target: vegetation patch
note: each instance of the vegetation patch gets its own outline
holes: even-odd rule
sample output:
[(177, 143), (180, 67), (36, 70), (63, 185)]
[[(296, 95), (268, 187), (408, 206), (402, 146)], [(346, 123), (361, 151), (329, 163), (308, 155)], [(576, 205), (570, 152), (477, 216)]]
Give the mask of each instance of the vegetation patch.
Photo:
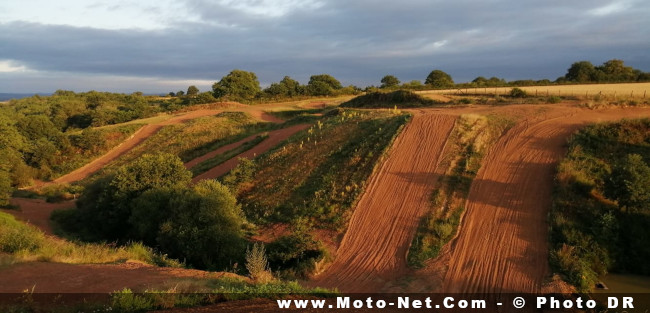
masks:
[(341, 104), (340, 107), (355, 108), (393, 108), (397, 107), (402, 108), (411, 108), (433, 106), (441, 104), (440, 102), (422, 96), (407, 90), (398, 90), (391, 92), (373, 92), (359, 96)]
[(409, 266), (421, 268), (426, 260), (437, 257), (444, 245), (454, 237), (464, 211), (464, 204), (473, 180), (481, 166), (481, 162), (488, 150), (506, 130), (513, 126), (513, 121), (497, 116), (481, 116), (473, 115), (462, 115), (457, 121), (451, 134), (445, 150), (445, 155), (440, 165), (447, 170), (439, 182), (439, 188), (433, 191), (431, 195), (431, 209), (422, 219), (415, 236), (410, 247), (407, 259)]
[(644, 275), (650, 275), (650, 247), (643, 238), (650, 238), (650, 119), (643, 119), (591, 125), (574, 134), (569, 144), (569, 151), (558, 167), (554, 203), (549, 216), (550, 224), (550, 263), (553, 269), (563, 274), (567, 281), (583, 292), (593, 288), (599, 276), (611, 271)]
[(268, 138), (268, 134), (261, 134), (235, 148), (213, 157), (202, 162), (191, 168), (191, 171), (194, 177), (199, 175), (219, 165), (244, 152), (249, 150)]

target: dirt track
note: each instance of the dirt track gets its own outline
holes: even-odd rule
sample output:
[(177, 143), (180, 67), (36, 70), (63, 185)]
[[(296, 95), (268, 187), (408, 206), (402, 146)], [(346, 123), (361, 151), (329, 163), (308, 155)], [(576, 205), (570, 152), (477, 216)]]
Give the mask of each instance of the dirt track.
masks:
[[(205, 116), (216, 115), (226, 110), (209, 110), (205, 109), (192, 111), (180, 114), (164, 121), (144, 126), (137, 131), (128, 139), (105, 154), (85, 165), (69, 173), (54, 180), (53, 183), (57, 184), (66, 183), (70, 183), (81, 180), (98, 171), (112, 161), (118, 158), (161, 130), (164, 126), (182, 123), (194, 119)], [(265, 112), (260, 108), (239, 105), (235, 108), (226, 111), (240, 111), (249, 113), (255, 118), (264, 121), (276, 123), (282, 122), (282, 120), (272, 115)], [(52, 183), (44, 183), (47, 185)]]
[(467, 210), (462, 222), (459, 234), (450, 247), (449, 268), (444, 279), (443, 292), (476, 292), (480, 293), (499, 292), (539, 292), (548, 273), (547, 227), (546, 218), (552, 199), (553, 175), (556, 164), (565, 152), (566, 141), (571, 133), (588, 123), (644, 116), (650, 116), (650, 109), (622, 109), (595, 111), (565, 107), (558, 107), (549, 112), (524, 119), (502, 137), (486, 157), (480, 170), (471, 187), (466, 205)]
[(252, 158), (271, 149), (294, 134), (309, 127), (309, 124), (300, 124), (277, 130), (271, 131), (268, 133), (269, 137), (252, 148), (205, 172), (204, 173), (193, 178), (192, 182), (195, 183), (201, 180), (217, 178), (225, 174), (232, 169), (238, 164), (240, 158)]
[(378, 171), (373, 174), (366, 190), (359, 202), (352, 217), (347, 231), (338, 250), (336, 260), (326, 271), (309, 284), (317, 286), (336, 287), (345, 292), (379, 292), (390, 282), (406, 271), (405, 257), (410, 243), (421, 216), (429, 205), (428, 198), (438, 179), (436, 171), (439, 159), (448, 136), (454, 124), (455, 117), (449, 115), (417, 114), (400, 135), (391, 150), (389, 156)]
[(140, 292), (150, 288), (162, 290), (175, 287), (184, 277), (196, 280), (221, 277), (223, 276), (238, 277), (234, 274), (217, 272), (208, 272), (196, 270), (176, 268), (163, 268), (132, 262), (121, 264), (97, 264), (77, 265), (54, 263), (31, 262), (18, 264), (0, 269), (0, 293), (20, 293), (26, 290), (32, 290), (36, 293), (107, 293), (127, 288)]
[(49, 235), (53, 235), (52, 229), (50, 223), (50, 215), (54, 210), (71, 208), (75, 207), (74, 201), (68, 201), (57, 203), (48, 203), (42, 199), (12, 198), (10, 201), (12, 205), (18, 206), (21, 210), (0, 210), (1, 211), (12, 215), (19, 220), (26, 222), (35, 226), (42, 230), (45, 233)]

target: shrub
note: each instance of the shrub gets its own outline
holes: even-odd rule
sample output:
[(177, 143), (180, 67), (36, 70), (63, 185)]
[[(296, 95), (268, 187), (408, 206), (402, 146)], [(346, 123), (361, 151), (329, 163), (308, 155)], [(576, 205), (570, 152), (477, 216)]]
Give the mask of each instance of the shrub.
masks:
[(512, 88), (509, 93), (509, 96), (515, 98), (525, 98), (527, 95), (526, 91), (523, 90), (519, 88), (515, 87), (516, 88)]
[(249, 272), (250, 276), (255, 282), (264, 283), (269, 282), (273, 278), (271, 273), (269, 269), (269, 264), (266, 256), (266, 252), (263, 244), (255, 243), (251, 249), (247, 248), (246, 255), (246, 268)]

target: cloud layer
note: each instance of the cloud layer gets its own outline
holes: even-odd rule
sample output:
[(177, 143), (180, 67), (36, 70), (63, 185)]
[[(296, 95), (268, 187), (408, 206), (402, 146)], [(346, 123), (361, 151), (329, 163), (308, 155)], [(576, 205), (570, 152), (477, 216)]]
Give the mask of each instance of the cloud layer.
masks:
[[(346, 84), (366, 85), (377, 84), (383, 75), (394, 74), (404, 81), (415, 79), (423, 80), (432, 69), (441, 69), (451, 74), (456, 81), (468, 81), (477, 76), (497, 76), (509, 79), (553, 79), (564, 74), (571, 62), (587, 59), (597, 64), (612, 58), (624, 59), (627, 64), (646, 71), (650, 70), (650, 6), (643, 1), (545, 1), (541, 2), (492, 0), (482, 1), (457, 0), (453, 1), (409, 0), (380, 3), (373, 1), (226, 0), (142, 1), (136, 6), (124, 1), (88, 3), (62, 2), (57, 18), (39, 19), (38, 9), (32, 16), (16, 9), (19, 5), (12, 0), (0, 6), (0, 34), (0, 92), (22, 92), (51, 91), (56, 89), (133, 91), (138, 90), (157, 92), (186, 88), (188, 82), (198, 82), (203, 90), (234, 68), (255, 71), (263, 84), (279, 80), (287, 74), (305, 83), (311, 74), (330, 73)], [(65, 5), (83, 8), (69, 10), (71, 15), (66, 16)], [(133, 16), (141, 16), (141, 20), (133, 20)]]

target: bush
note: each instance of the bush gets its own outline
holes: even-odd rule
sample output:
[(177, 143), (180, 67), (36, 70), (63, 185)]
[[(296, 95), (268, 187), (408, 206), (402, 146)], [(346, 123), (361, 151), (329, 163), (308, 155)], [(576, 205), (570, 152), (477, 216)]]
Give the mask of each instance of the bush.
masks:
[(246, 268), (249, 272), (250, 276), (255, 282), (264, 283), (269, 282), (273, 278), (271, 273), (269, 269), (269, 264), (266, 256), (266, 252), (263, 244), (259, 244), (255, 243), (251, 249), (247, 248), (246, 255)]
[(391, 92), (374, 92), (354, 98), (340, 105), (341, 107), (360, 108), (393, 108), (396, 106), (400, 108), (432, 106), (440, 103), (430, 99), (426, 98), (410, 91), (404, 90), (398, 90)]
[(512, 88), (509, 93), (509, 96), (515, 98), (523, 98), (527, 97), (527, 92), (519, 88), (515, 87), (516, 88)]

